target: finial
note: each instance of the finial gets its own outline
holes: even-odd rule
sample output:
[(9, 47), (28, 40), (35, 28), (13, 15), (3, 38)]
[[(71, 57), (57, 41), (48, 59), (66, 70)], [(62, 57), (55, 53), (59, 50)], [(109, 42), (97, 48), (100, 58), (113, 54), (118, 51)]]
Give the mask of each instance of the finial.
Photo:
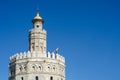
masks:
[(44, 21), (40, 15), (39, 8), (39, 0), (35, 0), (37, 1), (37, 11), (36, 15), (32, 21), (34, 25), (34, 22), (38, 21), (38, 20), (42, 22), (43, 24)]
[(37, 1), (37, 5), (36, 3), (37, 7), (36, 5), (37, 9), (37, 12), (39, 12), (39, 0), (35, 0)]
[(40, 17), (39, 11), (38, 10), (36, 16)]
[(39, 8), (39, 0), (37, 0), (37, 10), (36, 17), (33, 19), (37, 18), (35, 19), (43, 19), (40, 17)]
[(37, 8), (37, 12), (39, 12), (39, 3), (38, 1)]

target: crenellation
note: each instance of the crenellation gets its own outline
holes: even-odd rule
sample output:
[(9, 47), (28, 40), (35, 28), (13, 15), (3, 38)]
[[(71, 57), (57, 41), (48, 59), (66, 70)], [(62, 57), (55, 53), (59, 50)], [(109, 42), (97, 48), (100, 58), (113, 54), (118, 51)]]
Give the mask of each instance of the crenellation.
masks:
[(29, 59), (31, 56), (31, 55), (30, 51), (28, 51), (27, 56)]
[(16, 56), (16, 60), (19, 59), (19, 54), (17, 52)]
[(51, 56), (50, 52), (48, 52), (47, 57), (50, 58), (51, 58)]
[(56, 54), (56, 59), (59, 60), (60, 60), (60, 55), (58, 54)]
[(23, 58), (24, 58), (28, 57), (26, 56), (26, 52), (23, 53)]
[(23, 53), (21, 51), (20, 54), (19, 58), (22, 59), (23, 59)]
[(53, 59), (55, 59), (55, 53), (53, 51), (51, 57)]
[(65, 61), (64, 57), (59, 54), (55, 54), (53, 51), (52, 53), (48, 52), (47, 55), (48, 58), (55, 59), (60, 61), (64, 63)]
[(20, 52), (20, 53), (21, 54), (17, 53), (14, 55), (10, 57), (10, 62), (15, 62), (13, 61), (22, 59), (33, 58), (41, 58), (42, 57), (51, 59), (56, 60), (58, 60), (64, 63), (65, 63), (65, 58), (59, 54), (55, 54), (53, 51), (52, 53), (48, 52), (47, 54), (41, 54), (38, 52), (32, 51), (34, 52), (27, 51), (29, 52), (22, 52), (24, 53)]

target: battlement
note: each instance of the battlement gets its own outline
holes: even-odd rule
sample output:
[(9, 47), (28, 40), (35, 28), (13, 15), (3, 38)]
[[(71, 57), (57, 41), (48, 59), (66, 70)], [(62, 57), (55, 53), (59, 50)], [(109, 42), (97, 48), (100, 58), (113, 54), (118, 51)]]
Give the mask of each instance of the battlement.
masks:
[(42, 53), (33, 51), (34, 52), (27, 51), (29, 52), (25, 52), (23, 53), (21, 52), (20, 54), (18, 53), (10, 57), (10, 62), (13, 62), (17, 60), (27, 59), (34, 58), (47, 58), (61, 61), (61, 62), (65, 63), (65, 58), (59, 54), (55, 54), (53, 51), (52, 53), (48, 52), (47, 54)]

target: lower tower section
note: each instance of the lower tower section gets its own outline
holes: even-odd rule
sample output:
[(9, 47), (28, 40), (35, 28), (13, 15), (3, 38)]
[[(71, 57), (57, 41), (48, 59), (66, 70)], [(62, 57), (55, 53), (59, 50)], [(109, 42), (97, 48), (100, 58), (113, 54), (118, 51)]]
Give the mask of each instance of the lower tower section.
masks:
[(65, 80), (65, 61), (64, 57), (63, 57), (58, 54), (53, 54), (55, 53), (50, 54), (49, 52), (45, 55), (43, 55), (43, 56), (39, 54), (37, 55), (31, 55), (38, 52), (31, 53), (31, 52), (24, 53), (26, 52), (18, 54), (17, 54), (13, 56), (10, 58), (9, 71), (9, 80)]

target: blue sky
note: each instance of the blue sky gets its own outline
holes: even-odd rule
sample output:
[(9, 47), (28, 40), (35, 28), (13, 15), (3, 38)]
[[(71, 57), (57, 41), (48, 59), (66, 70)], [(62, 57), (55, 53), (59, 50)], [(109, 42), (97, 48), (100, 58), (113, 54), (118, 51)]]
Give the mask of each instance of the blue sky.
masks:
[[(120, 80), (120, 1), (118, 0), (39, 0), (39, 5), (40, 13), (43, 18), (45, 22), (44, 25), (44, 29), (46, 29), (48, 33), (47, 38), (47, 50), (52, 52), (53, 51), (58, 47), (59, 49), (59, 53), (65, 57), (66, 59), (66, 80)], [(35, 15), (36, 13), (37, 0), (0, 0), (0, 56), (0, 80), (8, 80), (8, 67), (9, 57), (14, 54), (18, 52), (21, 52), (28, 51), (28, 31), (32, 28), (32, 24), (31, 21)]]

